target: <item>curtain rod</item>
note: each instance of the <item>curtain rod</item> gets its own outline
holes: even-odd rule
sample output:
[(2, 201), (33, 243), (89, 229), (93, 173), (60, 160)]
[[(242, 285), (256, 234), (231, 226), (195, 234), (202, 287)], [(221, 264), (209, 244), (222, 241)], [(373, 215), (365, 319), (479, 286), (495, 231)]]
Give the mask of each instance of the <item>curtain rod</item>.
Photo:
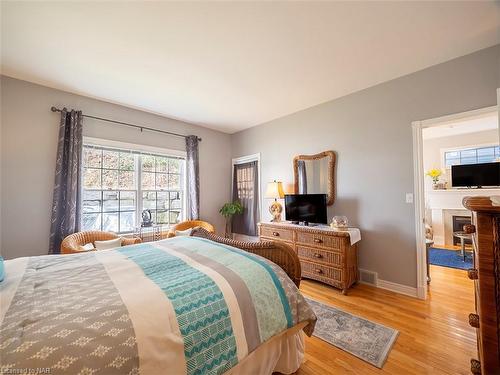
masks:
[[(93, 119), (107, 122), (114, 123), (139, 129), (140, 129), (141, 133), (144, 130), (153, 131), (151, 132), (156, 132), (178, 137), (187, 138), (187, 136), (185, 135), (180, 134), (172, 132), (166, 131), (134, 124), (118, 121), (99, 117), (95, 116), (82, 114), (83, 117), (89, 118)], [(51, 109), (52, 112), (62, 112), (62, 110), (52, 106)], [(202, 141), (202, 138), (198, 137), (198, 141)]]

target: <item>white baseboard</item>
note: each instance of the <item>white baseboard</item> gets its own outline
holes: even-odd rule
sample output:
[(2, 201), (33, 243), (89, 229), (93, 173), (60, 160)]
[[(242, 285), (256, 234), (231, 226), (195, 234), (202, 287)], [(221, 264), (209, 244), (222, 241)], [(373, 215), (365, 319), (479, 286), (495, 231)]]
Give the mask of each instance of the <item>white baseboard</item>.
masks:
[(419, 294), (417, 292), (417, 288), (413, 287), (410, 287), (402, 284), (394, 283), (389, 281), (378, 279), (377, 283), (377, 287), (383, 289), (391, 291), (409, 296), (414, 297), (419, 297)]

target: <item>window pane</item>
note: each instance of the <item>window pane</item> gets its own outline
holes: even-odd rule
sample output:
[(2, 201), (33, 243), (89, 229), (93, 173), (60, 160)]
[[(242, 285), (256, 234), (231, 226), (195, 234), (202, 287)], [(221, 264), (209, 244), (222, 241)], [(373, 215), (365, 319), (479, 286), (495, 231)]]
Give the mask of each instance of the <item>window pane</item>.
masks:
[(170, 208), (182, 208), (182, 196), (181, 192), (170, 192)]
[(119, 161), (119, 152), (115, 151), (111, 151), (103, 150), (103, 168), (105, 168), (118, 169)]
[(84, 168), (83, 175), (84, 173), (84, 188), (87, 189), (100, 189), (101, 187), (101, 173), (100, 175), (101, 170), (99, 169)]
[(169, 222), (168, 211), (157, 211), (156, 219), (156, 223), (159, 224), (168, 224)]
[(102, 151), (97, 149), (86, 147), (84, 147), (83, 152), (84, 167), (91, 167), (100, 168), (101, 166), (101, 157)]
[(156, 193), (154, 192), (143, 192), (143, 209), (156, 209)]
[(135, 172), (131, 171), (119, 171), (119, 188), (122, 189), (131, 190), (135, 189)]
[(82, 213), (86, 213), (99, 212), (101, 211), (101, 191), (92, 191), (84, 190), (83, 195)]
[(147, 172), (143, 172), (142, 175), (142, 179), (141, 183), (142, 189), (147, 190), (154, 190), (155, 188), (155, 178), (154, 173)]
[(101, 215), (100, 213), (92, 214), (84, 214), (86, 213), (82, 214), (82, 229), (85, 230), (101, 230)]
[(103, 212), (109, 212), (118, 211), (119, 209), (118, 196), (118, 192), (116, 191), (103, 191)]
[(135, 224), (135, 219), (136, 217), (135, 212), (121, 212), (120, 215), (120, 232), (128, 232), (133, 231), (136, 225)]
[(458, 151), (450, 151), (445, 153), (445, 157), (446, 159), (451, 158), (459, 158), (459, 156), (460, 156)]
[(487, 155), (483, 156), (478, 156), (477, 161), (479, 163), (487, 163), (495, 161), (495, 156), (493, 155)]
[(486, 148), (481, 148), (477, 149), (477, 153), (478, 157), (481, 156), (494, 156), (495, 147), (488, 147)]
[(123, 170), (134, 170), (134, 155), (130, 153), (126, 153), (120, 152), (120, 157), (119, 168)]
[(176, 174), (169, 174), (169, 184), (168, 186), (169, 190), (179, 190), (181, 189), (180, 182), (180, 175)]
[(168, 187), (167, 178), (167, 174), (161, 173), (157, 173), (156, 176), (156, 189), (159, 190), (166, 190)]
[(135, 211), (136, 209), (135, 192), (122, 192), (124, 191), (120, 192), (120, 211)]
[(461, 159), (468, 158), (476, 157), (476, 150), (474, 149), (467, 149), (469, 150), (464, 150), (460, 151), (460, 155)]
[(181, 160), (177, 159), (169, 159), (168, 163), (169, 165), (169, 173), (180, 173), (180, 166)]
[(168, 195), (170, 194), (167, 192), (158, 192), (157, 195), (157, 209), (160, 210), (165, 210), (169, 208)]
[(156, 157), (156, 172), (160, 172), (167, 173), (168, 169), (168, 159), (165, 157)]
[(169, 211), (170, 214), (169, 215), (170, 224), (176, 224), (180, 222), (181, 215), (180, 217), (180, 211), (176, 211), (178, 210), (174, 211)]
[(461, 158), (461, 160), (460, 164), (464, 165), (467, 164), (476, 164), (477, 162), (477, 158), (475, 157), (470, 157), (466, 158)]
[(147, 155), (143, 155), (141, 156), (142, 162), (142, 170), (145, 171), (154, 172), (155, 162), (155, 160), (154, 156)]
[(116, 170), (103, 170), (102, 173), (102, 189), (118, 189), (118, 171)]
[(118, 227), (118, 213), (103, 213), (102, 220), (103, 221), (102, 226), (102, 230), (105, 231), (118, 232), (119, 228)]

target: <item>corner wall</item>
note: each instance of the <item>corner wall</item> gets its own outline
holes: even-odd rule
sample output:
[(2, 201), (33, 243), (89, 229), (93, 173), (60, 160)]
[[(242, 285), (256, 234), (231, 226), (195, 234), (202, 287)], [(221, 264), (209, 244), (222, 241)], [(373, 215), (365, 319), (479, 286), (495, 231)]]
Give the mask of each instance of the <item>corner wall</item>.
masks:
[[(218, 231), (223, 231), (224, 222), (217, 210), (229, 198), (231, 169), (230, 135), (190, 124), (117, 105), (2, 76), (0, 80), (1, 88), (1, 170), (0, 174), (1, 186), (1, 227), (0, 252), (7, 259), (23, 256), (47, 254), (57, 145), (59, 114), (50, 112), (50, 106), (64, 107), (81, 110), (85, 113), (185, 134), (196, 134), (204, 139), (200, 144), (200, 217), (215, 224)], [(84, 136), (93, 137), (179, 150), (185, 150), (184, 139), (145, 131), (141, 133), (135, 129), (115, 125), (86, 118), (84, 122)]]
[[(327, 150), (334, 150), (337, 154), (337, 200), (329, 210), (329, 218), (335, 215), (346, 215), (352, 225), (361, 228), (363, 238), (359, 248), (359, 268), (377, 272), (381, 280), (414, 288), (416, 284), (416, 258), (414, 205), (405, 203), (405, 194), (413, 191), (412, 129), (411, 122), (496, 105), (496, 90), (500, 85), (500, 45), (492, 47), (367, 89), (269, 122), (232, 135), (232, 158), (261, 152), (262, 197), (267, 182), (277, 179), (289, 184), (293, 182), (292, 159), (296, 154), (312, 154)], [(263, 209), (263, 220), (270, 220), (269, 212)], [(267, 208), (270, 203), (265, 199), (262, 207)]]

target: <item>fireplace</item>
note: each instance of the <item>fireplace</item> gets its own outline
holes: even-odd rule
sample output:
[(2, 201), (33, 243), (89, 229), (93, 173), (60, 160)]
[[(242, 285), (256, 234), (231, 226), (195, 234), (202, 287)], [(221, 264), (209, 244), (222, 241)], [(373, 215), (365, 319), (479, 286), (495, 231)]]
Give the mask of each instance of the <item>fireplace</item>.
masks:
[[(463, 226), (469, 224), (471, 224), (471, 217), (465, 216), (452, 215), (452, 224), (453, 232), (462, 231), (463, 231)], [(460, 245), (460, 238), (453, 236), (453, 245)], [(465, 242), (467, 244), (472, 244), (471, 240), (466, 239)]]

